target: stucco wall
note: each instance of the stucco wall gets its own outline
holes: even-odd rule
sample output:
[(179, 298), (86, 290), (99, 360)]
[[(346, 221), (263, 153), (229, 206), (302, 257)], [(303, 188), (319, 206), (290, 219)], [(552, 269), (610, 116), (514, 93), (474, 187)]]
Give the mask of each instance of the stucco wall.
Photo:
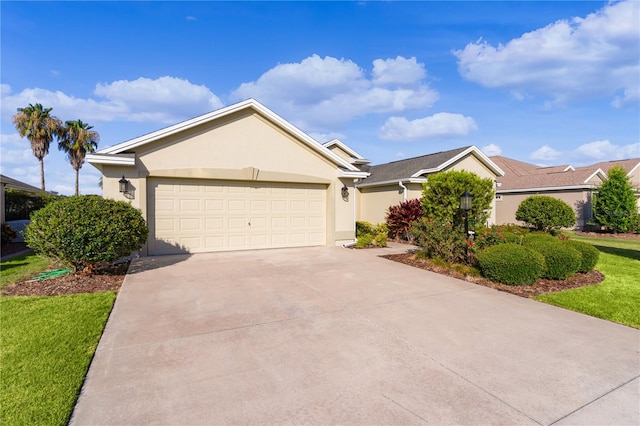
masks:
[(375, 187), (371, 187), (359, 188), (359, 196), (360, 200), (358, 212), (358, 220), (365, 221), (375, 224), (385, 222), (385, 218), (388, 208), (393, 205), (398, 204), (404, 200), (402, 189), (398, 184)]

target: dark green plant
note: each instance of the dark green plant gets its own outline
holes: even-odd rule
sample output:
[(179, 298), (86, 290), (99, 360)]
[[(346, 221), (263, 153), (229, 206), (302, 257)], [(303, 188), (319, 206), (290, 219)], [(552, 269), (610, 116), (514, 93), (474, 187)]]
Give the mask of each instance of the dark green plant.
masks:
[(576, 215), (572, 208), (562, 200), (548, 196), (534, 195), (523, 200), (520, 204), (516, 212), (516, 219), (526, 223), (530, 226), (536, 229), (548, 232), (554, 228), (567, 227), (574, 226), (576, 222)]
[(1, 245), (4, 245), (9, 243), (18, 236), (16, 232), (12, 227), (5, 223), (1, 223)]
[(634, 225), (635, 217), (638, 213), (638, 207), (634, 191), (626, 172), (619, 164), (609, 169), (608, 176), (603, 182), (594, 196), (592, 201), (594, 221), (596, 224), (607, 227), (614, 232), (629, 232)]
[(32, 212), (40, 209), (50, 202), (62, 198), (62, 196), (54, 195), (45, 192), (35, 193), (13, 189), (5, 189), (5, 218), (7, 221), (18, 220), (28, 220)]
[(523, 245), (532, 249), (542, 254), (545, 260), (546, 269), (542, 277), (557, 280), (563, 280), (575, 274), (580, 268), (582, 260), (582, 256), (580, 252), (565, 244), (558, 239), (550, 235), (540, 234), (530, 234), (523, 239)]
[(466, 190), (473, 196), (469, 220), (471, 224), (484, 225), (488, 219), (495, 194), (493, 181), (488, 178), (481, 178), (472, 172), (452, 170), (429, 175), (428, 180), (423, 185), (422, 207), (426, 218), (439, 223), (450, 223), (457, 227), (463, 224), (463, 213), (460, 208), (460, 197)]
[(581, 263), (578, 272), (585, 273), (589, 272), (593, 270), (599, 258), (600, 252), (592, 245), (588, 243), (582, 241), (570, 240), (566, 240), (562, 242), (568, 245), (574, 249), (581, 253)]
[(493, 281), (510, 285), (516, 285), (531, 284), (537, 281), (543, 274), (545, 270), (545, 260), (543, 256), (533, 249), (516, 244), (506, 243), (489, 247), (480, 253), (478, 257), (478, 261), (481, 272), (487, 278)]
[(140, 249), (147, 239), (149, 231), (140, 211), (125, 202), (92, 196), (69, 197), (49, 204), (42, 209), (32, 214), (31, 221), (24, 233), (27, 244), (37, 252), (75, 270), (83, 269), (90, 273), (99, 264), (110, 263), (127, 256)]
[(439, 258), (449, 263), (473, 263), (468, 257), (468, 250), (473, 244), (464, 238), (464, 230), (461, 226), (455, 227), (450, 224), (423, 218), (414, 223), (410, 231), (414, 239), (414, 244), (420, 247), (427, 257), (432, 258)]

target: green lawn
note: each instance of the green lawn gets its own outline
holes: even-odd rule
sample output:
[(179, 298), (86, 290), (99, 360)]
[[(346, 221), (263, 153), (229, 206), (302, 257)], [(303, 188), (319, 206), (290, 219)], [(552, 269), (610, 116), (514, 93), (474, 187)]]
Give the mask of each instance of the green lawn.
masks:
[(621, 239), (589, 238), (571, 235), (573, 239), (587, 242), (593, 244), (601, 253), (596, 268), (605, 274), (605, 281), (599, 285), (571, 290), (559, 293), (538, 296), (536, 299), (548, 303), (640, 329), (640, 263), (640, 240), (636, 239), (625, 240)]
[[(67, 425), (89, 365), (115, 299), (115, 292), (45, 297), (0, 297), (0, 425)], [(48, 267), (48, 262), (30, 254), (2, 263), (2, 285), (34, 275)]]
[(4, 261), (0, 262), (0, 288), (1, 288), (10, 283), (26, 279), (40, 272), (45, 270), (51, 265), (51, 261), (45, 258), (29, 253)]

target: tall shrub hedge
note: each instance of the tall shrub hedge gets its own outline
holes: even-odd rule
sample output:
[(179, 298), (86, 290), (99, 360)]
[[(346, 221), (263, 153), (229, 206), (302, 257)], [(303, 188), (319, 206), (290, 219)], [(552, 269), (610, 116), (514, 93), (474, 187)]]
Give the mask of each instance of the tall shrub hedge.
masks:
[(543, 274), (546, 268), (544, 258), (539, 252), (527, 247), (512, 243), (506, 243), (488, 247), (478, 255), (478, 262), (483, 276), (493, 281), (511, 285), (531, 284), (537, 281)]

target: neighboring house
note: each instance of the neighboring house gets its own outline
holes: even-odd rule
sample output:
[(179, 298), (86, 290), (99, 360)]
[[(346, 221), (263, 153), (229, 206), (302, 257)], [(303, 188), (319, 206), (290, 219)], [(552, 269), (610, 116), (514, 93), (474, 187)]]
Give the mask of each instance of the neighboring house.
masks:
[[(373, 223), (384, 222), (387, 210), (391, 206), (410, 199), (420, 198), (422, 194), (422, 184), (427, 181), (429, 175), (437, 172), (453, 170), (465, 170), (475, 173), (482, 178), (489, 178), (495, 181), (505, 173), (474, 145), (446, 151), (372, 166), (365, 166), (361, 169), (369, 172), (371, 176), (361, 179), (357, 184), (359, 201), (358, 206), (358, 219)], [(495, 201), (493, 203), (489, 223), (495, 223)]]
[[(496, 193), (496, 223), (519, 223), (515, 218), (516, 211), (521, 202), (532, 195), (546, 195), (555, 197), (564, 201), (575, 209), (577, 220), (576, 227), (583, 228), (593, 218), (591, 200), (598, 187), (606, 177), (609, 169), (615, 165), (620, 165), (627, 171), (632, 185), (640, 190), (640, 158), (597, 163), (592, 165), (581, 167), (574, 167), (570, 165), (543, 167), (500, 156), (493, 156), (489, 158), (506, 173), (498, 181), (498, 187)], [(640, 197), (638, 201), (640, 207)]]
[(28, 184), (9, 177), (4, 175), (0, 175), (0, 212), (1, 217), (0, 223), (5, 223), (5, 189), (14, 189), (28, 192), (39, 193), (44, 192), (38, 188)]
[[(356, 214), (355, 181), (368, 175), (352, 163), (321, 144), (256, 101), (250, 99), (87, 155), (87, 161), (103, 173), (103, 196), (110, 198), (130, 201), (133, 206), (140, 209), (150, 228), (149, 240), (144, 250), (148, 255), (339, 244), (354, 241)], [(128, 182), (129, 190), (125, 193), (119, 193), (119, 181), (124, 177)]]

